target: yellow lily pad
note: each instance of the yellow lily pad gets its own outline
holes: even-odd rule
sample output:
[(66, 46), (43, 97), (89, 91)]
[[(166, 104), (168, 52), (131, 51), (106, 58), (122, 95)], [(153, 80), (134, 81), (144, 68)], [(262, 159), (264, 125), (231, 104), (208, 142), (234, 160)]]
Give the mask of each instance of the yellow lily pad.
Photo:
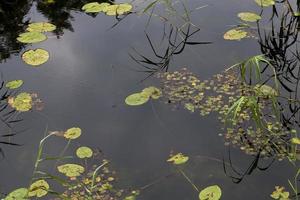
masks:
[(5, 200), (27, 200), (26, 196), (27, 198), (28, 189), (26, 188), (19, 188), (9, 193), (4, 199)]
[(29, 189), (28, 196), (30, 197), (34, 197), (34, 196), (38, 197), (42, 197), (46, 195), (48, 192), (49, 188), (49, 184), (44, 180), (38, 180), (31, 184)]
[(21, 33), (17, 39), (19, 42), (24, 43), (36, 43), (41, 42), (47, 39), (47, 36), (42, 33), (34, 31), (33, 32), (29, 32)]
[(235, 28), (237, 29), (232, 29), (226, 32), (223, 37), (224, 37), (225, 40), (240, 40), (246, 37), (247, 37), (248, 33), (245, 31), (241, 29), (239, 29)]
[(74, 127), (69, 129), (64, 133), (64, 137), (68, 139), (78, 139), (76, 138), (80, 137), (81, 133), (81, 129), (77, 127)]
[(41, 49), (37, 49), (33, 50), (29, 50), (23, 53), (22, 56), (23, 61), (28, 64), (34, 66), (38, 66), (43, 64), (48, 61), (49, 57), (49, 53), (45, 50)]
[(178, 153), (178, 154), (171, 156), (167, 161), (167, 162), (171, 162), (176, 165), (180, 165), (186, 163), (189, 159), (189, 157), (182, 154), (183, 153)]
[(296, 137), (295, 137), (291, 139), (291, 142), (294, 144), (300, 145), (300, 138)]
[(206, 187), (206, 188), (202, 190), (199, 194), (199, 200), (219, 200), (221, 198), (222, 192), (219, 186), (218, 185), (214, 185), (212, 186)]
[(13, 97), (9, 98), (9, 102), (8, 102), (10, 106), (14, 108), (16, 110), (21, 112), (25, 112), (31, 110), (32, 106), (32, 96), (28, 93), (24, 92), (19, 94), (15, 97)]
[(255, 22), (261, 19), (261, 16), (255, 13), (249, 12), (242, 12), (238, 14), (238, 17), (242, 20), (248, 22)]
[(46, 22), (35, 22), (37, 23), (33, 23), (29, 24), (28, 28), (26, 30), (30, 32), (47, 32), (54, 31), (56, 28), (56, 26), (50, 23)]
[(125, 103), (128, 105), (132, 106), (136, 106), (141, 105), (145, 103), (149, 100), (149, 95), (145, 94), (142, 92), (138, 93), (136, 93), (132, 94), (127, 97), (126, 96)]
[(122, 15), (127, 13), (131, 11), (133, 7), (133, 6), (127, 3), (122, 3), (124, 4), (119, 4), (111, 5), (107, 8), (106, 13), (106, 15), (113, 16), (118, 15)]
[(13, 80), (8, 82), (5, 84), (6, 89), (7, 88), (12, 89), (16, 89), (22, 86), (23, 84), (23, 80)]
[(108, 3), (102, 3), (94, 2), (90, 2), (92, 3), (88, 3), (83, 6), (82, 9), (83, 10), (87, 13), (93, 13), (106, 12), (108, 7), (108, 6), (112, 5)]
[(82, 159), (84, 158), (88, 158), (92, 157), (93, 153), (92, 149), (88, 147), (84, 146), (80, 147), (76, 150), (76, 153), (77, 157)]
[(64, 174), (68, 177), (75, 177), (79, 176), (85, 171), (84, 167), (80, 166), (82, 165), (74, 164), (63, 164), (65, 165), (61, 165), (57, 167), (57, 168), (59, 172)]
[(150, 97), (154, 99), (156, 99), (160, 98), (162, 94), (161, 90), (153, 86), (149, 86), (151, 87), (148, 87), (142, 90), (142, 93), (149, 96)]

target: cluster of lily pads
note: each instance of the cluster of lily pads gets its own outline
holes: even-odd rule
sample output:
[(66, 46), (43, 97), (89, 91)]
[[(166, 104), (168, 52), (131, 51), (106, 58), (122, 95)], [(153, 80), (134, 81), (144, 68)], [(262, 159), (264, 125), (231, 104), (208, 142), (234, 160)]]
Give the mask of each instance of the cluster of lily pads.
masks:
[(132, 106), (136, 106), (144, 104), (149, 101), (150, 98), (155, 99), (155, 100), (160, 98), (161, 96), (161, 90), (153, 86), (151, 86), (142, 90), (141, 92), (132, 94), (126, 97), (125, 102), (128, 105)]
[(110, 16), (116, 16), (123, 15), (128, 13), (132, 10), (133, 6), (132, 5), (127, 3), (116, 4), (104, 3), (93, 2), (85, 4), (81, 9), (87, 13), (98, 13), (102, 12)]
[(278, 92), (269, 85), (248, 85), (239, 80), (239, 76), (235, 70), (230, 70), (226, 72), (215, 75), (212, 79), (200, 81), (195, 75), (185, 68), (178, 71), (161, 73), (157, 76), (161, 80), (162, 96), (166, 103), (174, 105), (176, 107), (181, 106), (192, 112), (198, 111), (203, 117), (213, 112), (218, 113), (218, 119), (224, 124), (223, 133), (225, 140), (225, 144), (230, 145), (237, 146), (246, 153), (252, 155), (260, 154), (266, 157), (271, 157), (275, 156), (279, 159), (294, 156), (295, 150), (298, 140), (295, 130), (291, 130), (284, 126), (278, 119), (274, 110), (274, 105), (276, 105), (276, 99)]
[[(19, 34), (17, 40), (22, 43), (31, 44), (38, 43), (47, 40), (47, 36), (43, 33), (53, 31), (56, 29), (56, 26), (50, 23), (46, 22), (35, 22), (37, 23), (32, 23), (28, 25), (28, 27), (24, 33)], [(46, 50), (38, 48), (36, 49), (31, 49), (26, 51), (22, 54), (22, 58), (25, 63), (30, 65), (33, 66), (38, 66), (43, 64), (48, 61), (49, 57), (49, 53)]]
[[(217, 200), (221, 199), (222, 193), (221, 188), (217, 185), (212, 185), (207, 187), (200, 191), (197, 186), (193, 183), (192, 183), (191, 179), (187, 177), (188, 176), (184, 173), (183, 169), (178, 167), (177, 170), (182, 174), (184, 178), (188, 179), (188, 182), (192, 184), (193, 188), (198, 192), (199, 192), (199, 200)], [(172, 153), (166, 161), (171, 163), (176, 167), (184, 164), (188, 162), (189, 159), (190, 158), (182, 153), (178, 153), (174, 155)]]
[[(237, 15), (243, 22), (243, 23), (235, 28), (228, 30), (223, 36), (225, 40), (240, 40), (244, 38), (250, 37), (252, 36), (251, 31), (247, 30), (251, 28), (251, 24), (246, 24), (250, 22), (251, 23), (261, 20), (261, 16), (259, 14), (252, 12), (242, 12)], [(267, 7), (275, 5), (275, 1), (273, 0), (255, 0), (256, 3), (261, 7)]]
[[(59, 161), (66, 159), (74, 157), (68, 157), (61, 155), (57, 157), (55, 156), (44, 156), (43, 148), (46, 140), (52, 136), (56, 136), (63, 137), (68, 140), (68, 144), (72, 140), (74, 140), (80, 137), (82, 132), (79, 127), (74, 127), (64, 131), (51, 131), (46, 137), (41, 140), (36, 161), (32, 179), (29, 187), (18, 188), (7, 195), (3, 200), (26, 200), (44, 197), (49, 194), (56, 196), (54, 199), (66, 199), (89, 200), (99, 199), (100, 200), (115, 200), (120, 199), (123, 194), (123, 190), (114, 189), (114, 183), (116, 179), (115, 172), (109, 169), (109, 161), (101, 158), (101, 154), (96, 151), (94, 152), (90, 147), (84, 146), (80, 146), (75, 153), (78, 159), (82, 160), (84, 164), (72, 163), (68, 163), (57, 166), (57, 171), (65, 176), (65, 178), (42, 171), (39, 169), (42, 162), (53, 160)], [(54, 183), (58, 184), (64, 188), (66, 191), (61, 194), (52, 190), (55, 188)], [(90, 162), (95, 162), (92, 166), (88, 168)], [(131, 193), (128, 197), (132, 197)], [(53, 182), (51, 185), (49, 181)]]

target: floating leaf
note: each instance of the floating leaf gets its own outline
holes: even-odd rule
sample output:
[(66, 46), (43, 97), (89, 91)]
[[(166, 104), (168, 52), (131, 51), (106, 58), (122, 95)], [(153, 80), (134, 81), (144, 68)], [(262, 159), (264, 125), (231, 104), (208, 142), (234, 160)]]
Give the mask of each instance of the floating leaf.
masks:
[(34, 50), (29, 50), (23, 53), (22, 58), (24, 62), (28, 64), (33, 66), (37, 66), (43, 64), (48, 61), (49, 57), (49, 53), (45, 50), (41, 49), (38, 49)]
[(142, 92), (140, 93), (136, 93), (132, 94), (127, 97), (126, 96), (125, 102), (127, 105), (134, 106), (141, 105), (145, 103), (149, 100), (149, 96), (145, 94)]
[(186, 103), (184, 106), (186, 109), (192, 112), (196, 111), (195, 110), (195, 106), (191, 103)]
[(162, 94), (161, 90), (153, 86), (149, 86), (151, 87), (148, 87), (142, 90), (142, 93), (154, 99), (156, 99), (160, 98)]
[(248, 12), (242, 12), (238, 14), (238, 17), (242, 20), (248, 22), (255, 22), (261, 19), (261, 16), (257, 15), (256, 13)]
[(28, 28), (26, 30), (30, 32), (47, 32), (54, 31), (56, 28), (56, 26), (50, 23), (46, 22), (35, 22), (37, 23), (33, 23), (29, 24)]
[(206, 188), (202, 190), (199, 194), (199, 199), (202, 200), (219, 200), (221, 197), (222, 193), (220, 187), (218, 185), (215, 185), (207, 187)]
[(61, 165), (57, 167), (57, 168), (59, 172), (64, 174), (68, 177), (75, 177), (79, 176), (85, 171), (83, 166), (76, 164), (63, 164), (65, 165)]
[(21, 33), (17, 39), (19, 42), (24, 43), (36, 43), (41, 42), (47, 39), (47, 36), (42, 33), (38, 32), (24, 32), (26, 33)]
[(9, 105), (18, 111), (22, 112), (29, 111), (32, 107), (32, 96), (28, 93), (24, 92), (19, 94), (14, 98), (14, 97), (9, 98)]
[(110, 7), (110, 4), (108, 3), (100, 3), (100, 4), (97, 2), (90, 2), (92, 3), (88, 3), (83, 6), (82, 9), (83, 10), (87, 13), (93, 13), (106, 12), (109, 5)]
[(81, 133), (81, 129), (77, 127), (74, 127), (69, 129), (64, 133), (64, 137), (68, 139), (78, 139), (76, 138), (80, 137)]
[(45, 196), (48, 192), (49, 188), (49, 184), (44, 180), (38, 180), (31, 184), (30, 188), (29, 189), (28, 196), (31, 197), (35, 197), (33, 196), (40, 197)]
[(132, 9), (132, 5), (125, 3), (123, 4), (119, 4), (111, 5), (107, 8), (106, 13), (106, 15), (114, 16), (115, 15), (122, 15), (131, 11)]
[(28, 189), (26, 188), (18, 188), (7, 195), (4, 200), (27, 200), (26, 195), (27, 197)]
[(6, 87), (10, 89), (16, 89), (20, 87), (21, 85), (22, 87), (23, 81), (24, 80), (13, 80), (8, 82), (5, 84), (5, 88)]
[(240, 40), (246, 37), (247, 37), (248, 33), (245, 31), (241, 29), (239, 29), (235, 28), (237, 29), (232, 29), (226, 32), (223, 37), (224, 37), (225, 40)]
[(294, 144), (300, 145), (300, 138), (295, 137), (291, 139), (291, 142)]
[(179, 153), (171, 157), (167, 160), (167, 162), (171, 162), (176, 165), (178, 165), (186, 163), (189, 159), (189, 157), (182, 154), (183, 153)]
[(289, 192), (284, 191), (285, 189), (284, 187), (276, 186), (275, 187), (275, 191), (273, 191), (273, 192), (270, 196), (274, 199), (284, 200), (288, 200), (289, 198)]
[(83, 147), (79, 147), (76, 151), (77, 158), (78, 157), (82, 159), (84, 158), (88, 158), (92, 157), (93, 153), (92, 149), (88, 147), (82, 146)]
[(255, 1), (259, 6), (266, 7), (275, 5), (275, 1), (273, 0), (255, 0)]
[(255, 86), (254, 89), (256, 91), (257, 95), (265, 98), (271, 97), (278, 96), (278, 92), (273, 88), (271, 86), (265, 85), (259, 85), (259, 84)]

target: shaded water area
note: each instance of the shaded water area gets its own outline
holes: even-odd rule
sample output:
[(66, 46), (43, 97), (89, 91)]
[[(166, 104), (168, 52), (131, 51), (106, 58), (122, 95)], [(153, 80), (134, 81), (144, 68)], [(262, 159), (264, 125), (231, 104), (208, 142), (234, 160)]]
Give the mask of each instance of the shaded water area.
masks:
[[(169, 57), (162, 71), (174, 71), (186, 68), (201, 80), (208, 79), (233, 65), (251, 56), (270, 53), (274, 47), (269, 50), (264, 45), (265, 37), (260, 38), (256, 33), (258, 24), (253, 23), (253, 36), (239, 41), (224, 40), (223, 36), (225, 32), (241, 22), (236, 13), (247, 11), (261, 13), (262, 8), (251, 0), (204, 0), (170, 1), (176, 9), (175, 11), (160, 3), (145, 13), (141, 12), (151, 1), (136, 1), (132, 2), (134, 12), (119, 18), (100, 14), (88, 14), (82, 11), (81, 7), (90, 1), (83, 0), (39, 1), (6, 0), (0, 2), (0, 67), (3, 81), (22, 79), (24, 83), (17, 93), (23, 91), (35, 93), (42, 99), (44, 106), (43, 110), (17, 113), (19, 121), (11, 124), (11, 129), (4, 123), (0, 125), (4, 135), (10, 130), (19, 134), (3, 139), (8, 144), (0, 143), (1, 152), (0, 171), (0, 193), (7, 194), (16, 188), (28, 186), (31, 178), (39, 142), (47, 131), (66, 130), (71, 127), (81, 127), (82, 135), (66, 150), (65, 155), (72, 155), (79, 146), (88, 146), (94, 149), (99, 149), (110, 162), (111, 168), (116, 171), (117, 186), (129, 190), (141, 190), (136, 199), (147, 200), (184, 200), (199, 199), (198, 194), (186, 178), (181, 175), (167, 160), (171, 152), (181, 152), (189, 156), (189, 161), (182, 168), (186, 174), (200, 190), (211, 185), (218, 185), (222, 190), (222, 199), (271, 199), (270, 195), (277, 185), (285, 187), (291, 194), (291, 198), (295, 198), (287, 180), (294, 178), (298, 164), (292, 165), (287, 158), (279, 162), (277, 158), (260, 159), (257, 167), (257, 155), (247, 155), (237, 147), (225, 145), (222, 126), (215, 113), (204, 117), (197, 112), (191, 113), (182, 106), (172, 106), (162, 100), (149, 100), (146, 104), (139, 106), (127, 106), (124, 101), (127, 96), (152, 85), (159, 88), (161, 83), (157, 76), (141, 66), (137, 59), (161, 60), (154, 54), (153, 49), (163, 56), (170, 45), (167, 40), (173, 38), (178, 26), (184, 31), (188, 30), (187, 22), (182, 18), (188, 11), (191, 32), (196, 31), (187, 41), (202, 43), (188, 44)], [(35, 44), (22, 44), (16, 40), (19, 34), (24, 32), (30, 22), (47, 21), (57, 26), (56, 30), (48, 34), (48, 40)], [(42, 48), (48, 51), (50, 55), (49, 61), (39, 67), (28, 66), (21, 58), (22, 53), (31, 48)], [(51, 137), (47, 142), (44, 150), (46, 155), (59, 155), (68, 141)], [(263, 27), (271, 24), (275, 9), (267, 6), (262, 14), (264, 18), (260, 25), (262, 33), (271, 29)], [(277, 60), (283, 66), (288, 64), (280, 62), (291, 55), (297, 55), (297, 37), (285, 55), (282, 49)], [(287, 97), (298, 99), (297, 95), (292, 94), (286, 87), (294, 89), (293, 80), (286, 86), (280, 86)], [(55, 162), (48, 161), (52, 164), (41, 164), (41, 169), (55, 173)], [(296, 119), (289, 125), (297, 130), (298, 124)], [(241, 178), (238, 183), (230, 175)], [(60, 186), (54, 186), (53, 190), (61, 191)], [(278, 3), (278, 13), (284, 4)], [(43, 199), (54, 199), (50, 194)], [(279, 21), (274, 21), (274, 27), (278, 26)], [(293, 32), (286, 37), (295, 37)], [(277, 72), (287, 76), (286, 72)], [(233, 168), (241, 172), (236, 173)], [(274, 58), (273, 54), (268, 58)], [(283, 78), (281, 82), (288, 80)]]

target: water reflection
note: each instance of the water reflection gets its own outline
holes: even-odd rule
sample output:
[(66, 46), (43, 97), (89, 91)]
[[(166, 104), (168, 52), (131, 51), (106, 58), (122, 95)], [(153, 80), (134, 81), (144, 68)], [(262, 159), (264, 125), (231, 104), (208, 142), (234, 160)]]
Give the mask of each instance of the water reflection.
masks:
[[(59, 38), (63, 35), (66, 30), (70, 31), (74, 31), (72, 24), (74, 18), (72, 15), (72, 11), (81, 11), (81, 7), (86, 3), (91, 2), (91, 0), (79, 0), (57, 1), (51, 1), (45, 0), (41, 1), (29, 0), (10, 0), (6, 1), (0, 1), (0, 6), (0, 62), (2, 62), (9, 58), (13, 55), (20, 53), (27, 45), (20, 43), (16, 41), (17, 36), (21, 33), (25, 31), (29, 22), (31, 22), (30, 18), (26, 17), (29, 13), (33, 5), (36, 5), (36, 9), (52, 24), (56, 25), (56, 30), (52, 32)], [(96, 17), (96, 14), (92, 14), (91, 17)], [(98, 2), (104, 2), (99, 0), (98, 0)]]

